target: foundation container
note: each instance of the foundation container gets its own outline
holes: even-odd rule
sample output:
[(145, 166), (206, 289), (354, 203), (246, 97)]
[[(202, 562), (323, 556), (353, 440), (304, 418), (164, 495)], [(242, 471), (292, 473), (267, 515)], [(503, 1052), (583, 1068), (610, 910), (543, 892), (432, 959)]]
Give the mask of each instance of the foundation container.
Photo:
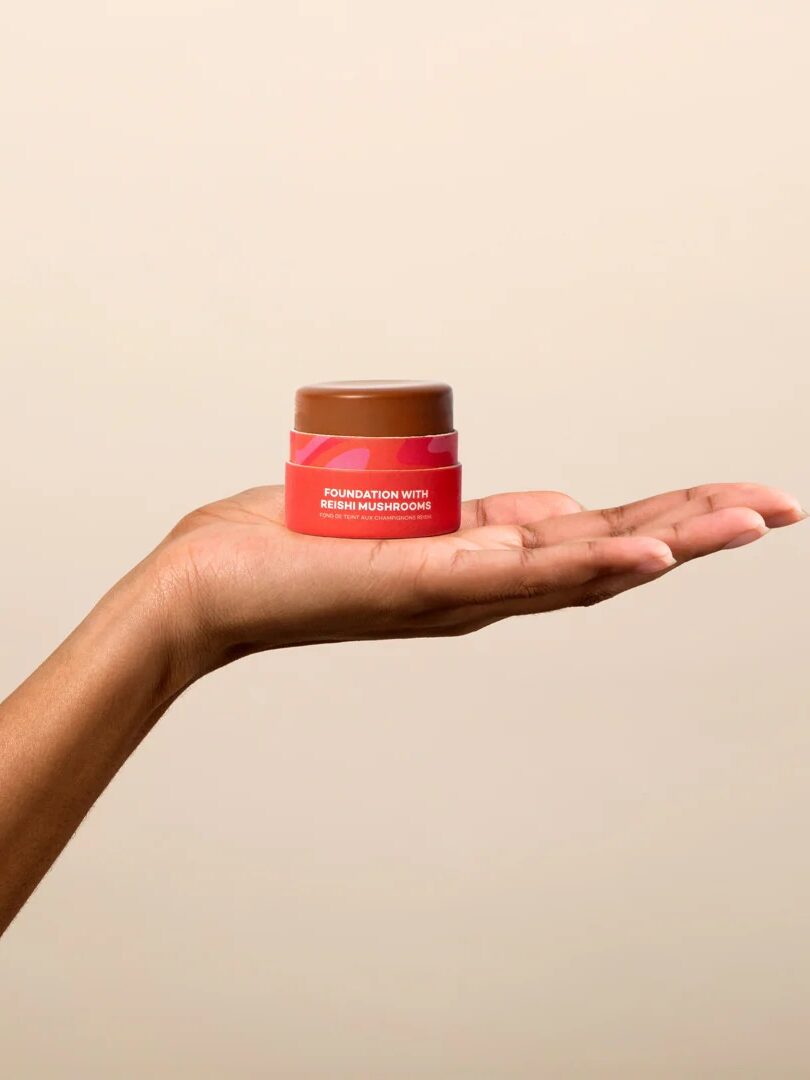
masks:
[(334, 381), (301, 387), (296, 394), (294, 427), (290, 434), (290, 450), (286, 468), (286, 523), (292, 531), (323, 536), (353, 538), (400, 538), (429, 536), (456, 531), (460, 525), (461, 467), (458, 461), (458, 432), (454, 429), (452, 387), (440, 381)]

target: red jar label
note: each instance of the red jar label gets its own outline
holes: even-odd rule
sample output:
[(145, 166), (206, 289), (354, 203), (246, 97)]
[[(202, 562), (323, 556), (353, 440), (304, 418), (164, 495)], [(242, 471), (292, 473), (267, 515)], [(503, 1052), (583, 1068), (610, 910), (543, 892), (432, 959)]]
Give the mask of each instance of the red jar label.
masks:
[[(323, 536), (357, 538), (400, 538), (436, 535), (456, 531), (460, 525), (461, 465), (455, 464), (430, 468), (401, 467), (394, 469), (338, 468), (298, 464), (291, 460), (286, 466), (286, 524), (293, 531)], [(403, 443), (411, 440), (373, 439), (371, 443)]]

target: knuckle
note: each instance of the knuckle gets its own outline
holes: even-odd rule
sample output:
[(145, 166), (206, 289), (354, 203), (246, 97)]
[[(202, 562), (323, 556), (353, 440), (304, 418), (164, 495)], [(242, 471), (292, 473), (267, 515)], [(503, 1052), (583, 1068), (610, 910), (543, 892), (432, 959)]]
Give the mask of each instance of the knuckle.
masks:
[(685, 530), (684, 523), (676, 521), (671, 526), (673, 542), (678, 543), (683, 543), (685, 536)]
[(628, 530), (626, 508), (622, 506), (613, 507), (602, 509), (600, 513), (608, 528), (609, 535), (613, 537), (624, 535)]
[(547, 543), (541, 527), (529, 524), (523, 524), (515, 526), (518, 540), (521, 546), (521, 556), (525, 559), (530, 551), (543, 547)]

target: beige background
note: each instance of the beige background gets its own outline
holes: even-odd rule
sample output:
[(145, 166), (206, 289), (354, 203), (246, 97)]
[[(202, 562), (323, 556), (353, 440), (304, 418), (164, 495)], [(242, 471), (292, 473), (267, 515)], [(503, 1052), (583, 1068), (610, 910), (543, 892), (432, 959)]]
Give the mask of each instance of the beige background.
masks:
[[(800, 2), (348, 3), (87, 2), (18, 4), (0, 43), (3, 357), (2, 688), (13, 687), (186, 509), (237, 489), (280, 479), (295, 385), (327, 377), (438, 376), (455, 384), (467, 495), (524, 487), (561, 488), (596, 506), (712, 479), (753, 479), (782, 485), (808, 500), (809, 5)], [(252, 658), (206, 679), (181, 698), (107, 792), (0, 946), (0, 1063), (8, 1079), (225, 1078), (781, 1078), (810, 1076), (810, 743), (806, 652), (810, 613), (806, 528), (795, 528), (596, 609), (514, 621), (464, 639), (323, 647)]]

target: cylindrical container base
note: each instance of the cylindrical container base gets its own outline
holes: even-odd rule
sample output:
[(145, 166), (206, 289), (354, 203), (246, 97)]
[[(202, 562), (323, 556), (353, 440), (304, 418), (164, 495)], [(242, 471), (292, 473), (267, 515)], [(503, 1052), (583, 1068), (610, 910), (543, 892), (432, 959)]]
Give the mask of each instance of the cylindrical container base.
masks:
[(286, 524), (292, 531), (319, 536), (369, 539), (423, 537), (455, 532), (460, 526), (461, 470), (460, 464), (436, 468), (391, 470), (322, 468), (287, 462), (285, 497)]

